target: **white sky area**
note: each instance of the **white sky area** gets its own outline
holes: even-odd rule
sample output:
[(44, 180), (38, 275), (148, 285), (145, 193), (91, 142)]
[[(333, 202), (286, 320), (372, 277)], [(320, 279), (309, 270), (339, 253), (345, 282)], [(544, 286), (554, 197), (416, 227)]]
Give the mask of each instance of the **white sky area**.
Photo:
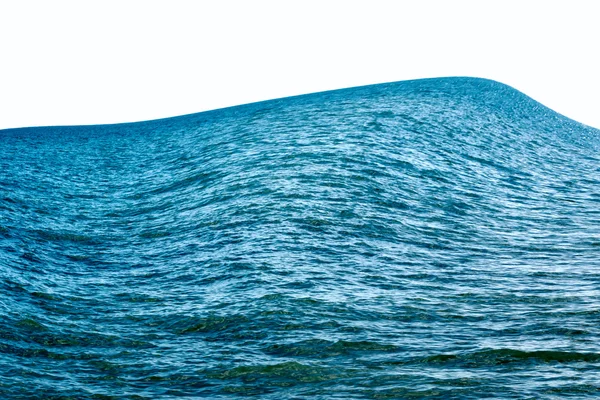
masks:
[(585, 124), (600, 128), (599, 1), (476, 0), (352, 1), (219, 1), (144, 0), (64, 1), (0, 0), (0, 128), (31, 126), (91, 124), (129, 122), (175, 116), (263, 100), (333, 89), (427, 77), (470, 76), (489, 78), (506, 83), (560, 113)]

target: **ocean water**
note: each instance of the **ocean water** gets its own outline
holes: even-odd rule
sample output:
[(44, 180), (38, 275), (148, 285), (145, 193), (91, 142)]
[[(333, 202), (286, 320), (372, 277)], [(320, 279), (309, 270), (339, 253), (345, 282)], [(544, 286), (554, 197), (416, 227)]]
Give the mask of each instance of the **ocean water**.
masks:
[(443, 78), (384, 84), (275, 100), (162, 120), (119, 125), (31, 128), (0, 131), (0, 399), (173, 399), (177, 398), (360, 399), (598, 398), (600, 388), (600, 132), (563, 117), (508, 86), (492, 81), (470, 78)]

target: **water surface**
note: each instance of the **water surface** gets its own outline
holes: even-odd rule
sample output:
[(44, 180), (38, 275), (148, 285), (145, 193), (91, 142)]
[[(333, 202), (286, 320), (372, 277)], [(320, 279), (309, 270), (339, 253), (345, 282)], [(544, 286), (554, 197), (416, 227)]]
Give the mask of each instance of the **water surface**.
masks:
[(444, 78), (393, 83), (288, 98), (162, 120), (118, 125), (0, 130), (0, 398), (122, 399), (259, 397), (263, 399), (514, 398), (597, 398), (600, 390), (600, 132), (567, 119), (509, 87), (496, 82), (470, 78)]

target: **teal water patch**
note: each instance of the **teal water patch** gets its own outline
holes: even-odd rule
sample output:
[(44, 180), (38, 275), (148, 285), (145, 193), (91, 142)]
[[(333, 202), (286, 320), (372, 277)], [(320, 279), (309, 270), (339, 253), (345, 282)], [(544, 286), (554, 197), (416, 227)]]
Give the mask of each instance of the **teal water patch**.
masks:
[(444, 78), (401, 82), (306, 95), (161, 120), (119, 125), (34, 128), (0, 130), (0, 398), (144, 399), (167, 398), (355, 399), (419, 398), (443, 399), (514, 398), (598, 398), (600, 359), (600, 132), (557, 114), (507, 85), (482, 79)]

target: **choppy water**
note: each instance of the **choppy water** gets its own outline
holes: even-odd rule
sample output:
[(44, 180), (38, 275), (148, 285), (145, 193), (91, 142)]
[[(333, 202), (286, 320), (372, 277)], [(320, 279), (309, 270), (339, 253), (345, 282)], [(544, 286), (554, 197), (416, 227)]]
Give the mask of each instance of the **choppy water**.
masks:
[(32, 128), (0, 132), (0, 398), (138, 399), (259, 397), (264, 399), (511, 398), (596, 398), (600, 390), (600, 132), (564, 118), (513, 89), (495, 82), (469, 78), (447, 78), (393, 83), (283, 99), (157, 121), (107, 126)]

